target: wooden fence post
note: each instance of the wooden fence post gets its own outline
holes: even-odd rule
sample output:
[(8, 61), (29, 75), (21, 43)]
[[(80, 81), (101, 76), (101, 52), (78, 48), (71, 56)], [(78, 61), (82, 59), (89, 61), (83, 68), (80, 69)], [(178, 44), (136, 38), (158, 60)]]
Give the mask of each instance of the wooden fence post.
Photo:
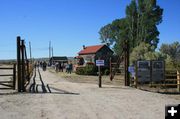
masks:
[(180, 73), (177, 69), (177, 91), (180, 92)]
[(21, 39), (19, 35), (17, 38), (17, 73), (18, 77), (17, 75), (18, 80), (17, 78), (18, 88), (17, 86), (18, 92), (21, 92), (21, 61), (20, 57), (21, 59), (20, 52), (20, 43)]
[(22, 62), (22, 83), (21, 84), (23, 93), (25, 90), (24, 84), (25, 82), (25, 61), (24, 58), (25, 60), (24, 55), (25, 57), (24, 53), (25, 54), (24, 50), (25, 52), (24, 47), (25, 49), (24, 44), (24, 40), (22, 40), (21, 48)]

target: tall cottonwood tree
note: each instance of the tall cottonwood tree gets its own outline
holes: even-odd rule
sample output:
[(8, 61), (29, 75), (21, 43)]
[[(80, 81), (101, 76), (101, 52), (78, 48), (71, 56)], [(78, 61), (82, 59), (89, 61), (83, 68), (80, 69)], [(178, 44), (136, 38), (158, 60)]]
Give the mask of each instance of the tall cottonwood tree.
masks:
[(101, 42), (109, 45), (112, 45), (114, 43), (115, 39), (114, 33), (113, 33), (112, 29), (112, 25), (110, 24), (108, 24), (104, 26), (100, 29), (99, 33), (100, 35), (100, 39), (103, 41)]
[(128, 34), (129, 40), (132, 45), (131, 45), (134, 49), (135, 45), (136, 47), (138, 42), (136, 41), (137, 39), (137, 18), (138, 14), (137, 11), (138, 13), (137, 9), (137, 5), (135, 0), (131, 0), (133, 1), (126, 7), (126, 15), (127, 25), (127, 29), (129, 30)]
[(122, 52), (124, 43), (123, 43), (127, 38), (128, 40), (127, 32), (128, 34), (128, 30), (126, 26), (127, 26), (127, 23), (125, 18), (121, 18), (123, 19), (117, 19), (112, 22), (112, 23), (105, 26), (101, 28), (99, 32), (100, 36), (100, 41), (101, 39), (102, 43), (113, 45), (115, 46), (113, 48), (116, 54), (120, 54)]
[(157, 5), (156, 0), (132, 0), (130, 4), (126, 7), (126, 17), (121, 19), (115, 20), (112, 23), (105, 26), (101, 28), (99, 32), (100, 34), (100, 40), (104, 43), (108, 42), (109, 43), (114, 46), (114, 51), (118, 54), (119, 51), (122, 50), (123, 41), (128, 40), (130, 45), (130, 51), (132, 51), (132, 47), (133, 48), (137, 46), (142, 42), (148, 43), (151, 47), (155, 47), (152, 49), (155, 50), (159, 41), (159, 32), (157, 28), (157, 24), (158, 25), (162, 22), (162, 18), (163, 10), (160, 6)]
[(134, 45), (132, 46), (137, 46), (139, 43), (144, 42), (149, 44), (152, 46), (154, 46), (154, 51), (159, 41), (158, 35), (159, 37), (159, 32), (157, 28), (157, 24), (158, 25), (162, 22), (162, 18), (163, 10), (160, 6), (157, 5), (156, 0), (132, 0), (130, 4), (130, 5), (127, 6), (126, 11), (126, 18), (128, 22), (129, 36), (130, 41), (132, 41)]

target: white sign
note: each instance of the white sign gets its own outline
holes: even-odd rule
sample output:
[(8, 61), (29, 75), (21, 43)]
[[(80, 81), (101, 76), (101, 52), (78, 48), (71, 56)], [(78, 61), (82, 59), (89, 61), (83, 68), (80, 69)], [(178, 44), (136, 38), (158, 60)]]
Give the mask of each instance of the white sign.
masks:
[(104, 66), (104, 60), (96, 60), (96, 66)]

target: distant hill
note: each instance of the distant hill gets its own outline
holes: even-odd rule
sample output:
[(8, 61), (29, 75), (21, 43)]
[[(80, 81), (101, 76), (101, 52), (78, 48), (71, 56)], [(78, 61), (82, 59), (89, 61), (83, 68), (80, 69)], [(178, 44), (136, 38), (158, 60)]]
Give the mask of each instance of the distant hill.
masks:
[(74, 57), (67, 57), (69, 61), (70, 60), (74, 60)]
[[(10, 59), (4, 60), (5, 59), (1, 60), (0, 59), (0, 64), (11, 64), (16, 63), (16, 59)], [(33, 58), (34, 61), (47, 61), (48, 63), (49, 59), (50, 58), (45, 57), (43, 58)], [(67, 57), (70, 62), (70, 60), (73, 61), (74, 59), (74, 57)]]
[(16, 60), (14, 59), (9, 59), (7, 60), (0, 60), (0, 64), (12, 64), (16, 63)]

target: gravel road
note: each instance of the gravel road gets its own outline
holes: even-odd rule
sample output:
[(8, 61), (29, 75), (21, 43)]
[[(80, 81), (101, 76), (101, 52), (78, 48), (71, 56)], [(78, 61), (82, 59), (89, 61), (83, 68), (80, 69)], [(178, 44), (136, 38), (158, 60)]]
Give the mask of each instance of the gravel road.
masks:
[[(15, 93), (5, 93), (0, 90), (0, 118), (5, 119), (164, 119), (165, 113), (165, 105), (170, 104), (180, 104), (180, 95), (172, 96), (161, 94), (154, 93), (143, 91), (129, 87), (108, 85), (103, 85), (103, 88), (98, 88), (98, 85), (94, 84), (70, 82), (58, 76), (53, 73), (48, 71), (44, 71), (40, 70), (42, 79), (45, 86), (49, 85), (52, 93), (46, 92), (48, 93), (43, 93), (40, 91), (38, 91), (40, 93), (21, 93), (23, 94)], [(36, 77), (36, 82), (39, 86), (39, 90), (41, 85), (42, 85), (38, 75)]]

